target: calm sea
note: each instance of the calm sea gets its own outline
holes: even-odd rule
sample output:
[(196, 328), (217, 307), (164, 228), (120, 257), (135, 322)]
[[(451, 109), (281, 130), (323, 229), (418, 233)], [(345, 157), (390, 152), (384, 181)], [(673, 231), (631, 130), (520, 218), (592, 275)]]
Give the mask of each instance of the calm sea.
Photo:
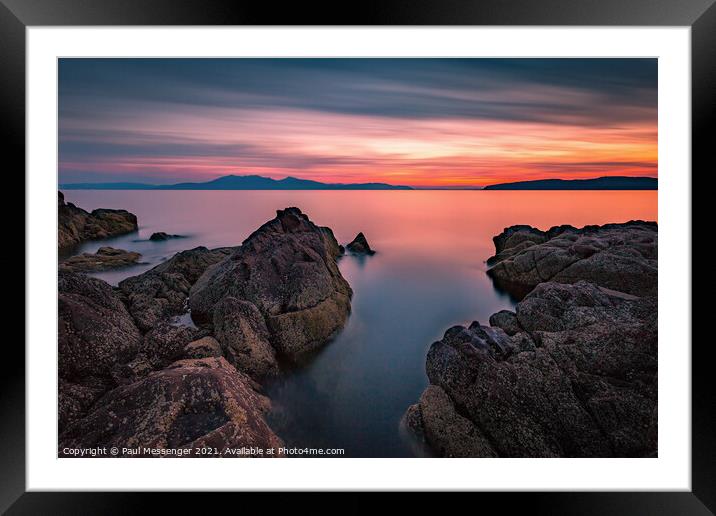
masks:
[[(486, 324), (491, 313), (514, 306), (510, 298), (495, 289), (486, 274), (485, 260), (493, 254), (492, 237), (512, 224), (528, 224), (544, 229), (561, 224), (583, 225), (627, 221), (631, 219), (657, 220), (657, 192), (595, 191), (530, 192), (502, 191), (64, 191), (66, 200), (88, 210), (100, 207), (128, 209), (139, 217), (139, 233), (82, 245), (76, 252), (93, 252), (103, 244), (143, 253), (144, 265), (95, 275), (115, 285), (125, 277), (139, 274), (181, 250), (201, 246), (214, 247), (239, 245), (254, 229), (275, 216), (275, 210), (296, 205), (317, 224), (331, 227), (340, 243), (347, 243), (361, 230), (377, 253), (370, 257), (345, 256), (340, 262), (340, 269), (354, 290), (351, 315), (342, 333), (306, 365), (289, 372), (266, 389), (274, 404), (269, 423), (289, 445), (303, 447), (344, 448), (345, 456), (362, 457), (411, 456), (411, 447), (399, 434), (399, 421), (406, 408), (418, 399), (427, 382), (424, 370), (426, 352), (448, 327), (477, 320)], [(187, 236), (159, 243), (148, 241), (150, 234), (159, 231)]]

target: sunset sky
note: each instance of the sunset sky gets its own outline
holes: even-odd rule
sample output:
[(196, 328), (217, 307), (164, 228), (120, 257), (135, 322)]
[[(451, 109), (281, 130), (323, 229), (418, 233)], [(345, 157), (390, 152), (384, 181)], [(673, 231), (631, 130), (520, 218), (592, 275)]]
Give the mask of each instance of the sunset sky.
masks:
[(422, 187), (480, 187), (492, 183), (549, 178), (587, 178), (610, 175), (657, 176), (657, 61), (653, 59), (61, 59), (59, 66), (59, 182), (130, 182), (167, 183), (208, 180), (227, 174), (255, 174), (280, 179), (287, 176), (330, 182), (353, 183), (375, 181)]

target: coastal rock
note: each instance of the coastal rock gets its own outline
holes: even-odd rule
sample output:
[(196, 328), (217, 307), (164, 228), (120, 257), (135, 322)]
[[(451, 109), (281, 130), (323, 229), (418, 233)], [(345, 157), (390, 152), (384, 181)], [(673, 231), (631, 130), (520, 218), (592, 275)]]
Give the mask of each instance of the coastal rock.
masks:
[(87, 272), (100, 271), (131, 266), (136, 264), (141, 255), (140, 253), (127, 251), (110, 247), (100, 247), (95, 254), (89, 253), (85, 253), (73, 256), (64, 261), (59, 264), (59, 269), (63, 271), (78, 272)]
[(70, 203), (65, 203), (63, 192), (58, 192), (58, 245), (59, 249), (70, 247), (86, 240), (100, 239), (138, 231), (137, 216), (125, 210), (97, 209), (90, 213)]
[[(518, 304), (514, 318), (501, 316), (493, 322), (504, 322), (511, 332), (517, 326), (522, 330), (510, 336), (500, 328), (486, 327), (474, 322), (469, 328), (457, 327), (449, 329), (441, 340), (432, 345), (427, 355), (426, 370), (431, 386), (438, 386), (445, 395), (428, 391), (408, 413), (413, 431), (441, 455), (462, 456), (468, 443), (475, 442), (471, 456), (530, 457), (643, 457), (656, 455), (657, 443), (654, 416), (657, 404), (657, 303), (655, 297), (634, 297), (581, 281), (573, 284), (541, 283)], [(525, 338), (535, 344), (534, 350), (524, 350), (519, 341)], [(448, 414), (439, 417), (430, 414)]]
[(485, 437), (475, 425), (467, 418), (459, 414), (449, 397), (440, 387), (429, 385), (422, 394), (419, 403), (411, 406), (406, 413), (403, 419), (403, 423), (419, 440), (423, 444), (428, 445), (435, 454), (442, 457), (493, 457), (497, 455)]
[(186, 313), (187, 297), (192, 286), (206, 269), (227, 257), (231, 253), (231, 248), (221, 248), (210, 250), (205, 247), (196, 248), (178, 253), (168, 260), (140, 275), (128, 278), (119, 283), (119, 288), (126, 297), (128, 307), (138, 326), (143, 331), (148, 331), (162, 319)]
[(375, 251), (371, 249), (364, 234), (361, 231), (350, 243), (346, 245), (346, 249), (352, 253), (357, 254), (365, 254), (370, 255), (375, 254)]
[(260, 379), (278, 374), (278, 364), (275, 352), (269, 341), (270, 336), (263, 317), (257, 307), (252, 303), (231, 297), (226, 297), (215, 306), (213, 319), (214, 333), (221, 344), (222, 350), (228, 361), (238, 369), (255, 379)]
[(184, 348), (184, 356), (187, 358), (198, 358), (221, 357), (223, 354), (220, 343), (214, 338), (210, 336), (207, 336), (191, 342)]
[(114, 389), (99, 400), (88, 415), (71, 423), (59, 437), (60, 454), (63, 448), (119, 447), (119, 456), (129, 456), (121, 449), (140, 447), (139, 456), (152, 456), (141, 448), (178, 449), (193, 450), (198, 447), (217, 447), (220, 455), (228, 455), (226, 448), (256, 447), (264, 450), (282, 446), (282, 442), (265, 423), (264, 415), (270, 406), (268, 399), (255, 392), (251, 387), (251, 381), (222, 358), (179, 360), (163, 370), (155, 372), (140, 381)]
[(343, 327), (349, 313), (352, 291), (338, 269), (336, 260), (340, 255), (340, 248), (331, 230), (316, 225), (296, 207), (277, 211), (277, 217), (263, 225), (251, 235), (226, 259), (207, 269), (190, 290), (189, 303), (193, 320), (200, 325), (213, 325), (215, 308), (223, 299), (231, 297), (254, 305), (264, 319), (269, 335), (269, 342), (278, 354), (290, 360), (294, 360), (323, 346)]
[(110, 285), (101, 280), (74, 273), (60, 271), (58, 282), (59, 375), (69, 381), (76, 381), (89, 376), (107, 376), (115, 364), (130, 361), (138, 350), (141, 336), (130, 315), (123, 304)]
[(183, 236), (182, 235), (178, 235), (170, 234), (163, 232), (155, 232), (150, 236), (149, 240), (152, 241), (163, 241), (175, 238), (183, 238)]
[(580, 229), (569, 226), (556, 226), (546, 232), (527, 226), (511, 226), (494, 238), (496, 254), (487, 262), (494, 265), (488, 272), (498, 286), (518, 297), (522, 297), (539, 283), (549, 281), (569, 283), (585, 280), (610, 289), (639, 296), (657, 295), (657, 261), (658, 235), (656, 222), (631, 221), (623, 224), (608, 224), (601, 226), (586, 226)]
[(107, 390), (113, 386), (112, 372), (118, 365), (131, 361), (139, 349), (141, 336), (126, 308), (110, 285), (101, 280), (70, 272), (60, 271), (58, 281), (58, 370), (59, 380), (58, 423), (60, 429), (81, 415)]

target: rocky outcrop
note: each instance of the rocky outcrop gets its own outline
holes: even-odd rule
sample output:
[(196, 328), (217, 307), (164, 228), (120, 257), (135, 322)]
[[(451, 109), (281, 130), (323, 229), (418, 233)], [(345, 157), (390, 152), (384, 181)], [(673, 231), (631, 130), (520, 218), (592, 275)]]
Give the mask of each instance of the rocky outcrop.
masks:
[[(219, 339), (224, 347), (246, 355), (252, 362), (258, 357), (262, 367), (271, 368), (270, 352), (266, 349), (263, 327), (250, 305), (254, 306), (263, 319), (268, 336), (268, 341), (276, 354), (290, 360), (295, 360), (323, 346), (343, 327), (349, 313), (352, 291), (338, 269), (336, 260), (340, 255), (340, 248), (330, 229), (317, 226), (296, 207), (277, 211), (277, 217), (262, 226), (245, 240), (229, 257), (207, 269), (190, 290), (189, 301), (192, 317), (197, 324), (207, 327), (224, 324)], [(239, 303), (234, 305), (241, 314), (238, 320), (229, 322), (220, 315), (227, 310), (220, 303), (232, 297)], [(247, 336), (248, 348), (237, 348), (235, 341), (229, 342), (231, 333)]]
[(354, 254), (362, 254), (371, 255), (375, 254), (375, 251), (371, 249), (364, 234), (361, 231), (350, 243), (346, 245), (346, 249), (350, 252)]
[(73, 246), (87, 240), (100, 239), (138, 231), (137, 216), (125, 210), (98, 209), (88, 212), (70, 203), (65, 203), (63, 192), (58, 192), (58, 247), (61, 249)]
[(196, 248), (178, 253), (168, 260), (140, 275), (128, 278), (119, 283), (119, 287), (126, 299), (129, 310), (141, 331), (147, 331), (157, 324), (160, 320), (185, 313), (188, 294), (192, 286), (208, 267), (221, 261), (230, 254), (232, 248), (222, 248), (210, 250), (205, 247)]
[(65, 260), (59, 264), (59, 270), (73, 272), (94, 272), (126, 267), (135, 265), (141, 256), (141, 253), (127, 251), (110, 247), (100, 247), (95, 254), (89, 253), (85, 253), (73, 256)]
[(150, 236), (149, 240), (152, 241), (163, 241), (176, 238), (185, 238), (181, 235), (170, 234), (163, 232), (155, 232)]
[[(515, 316), (520, 331), (511, 336), (500, 327), (485, 327), (476, 322), (467, 328), (459, 327), (450, 328), (441, 340), (432, 345), (428, 354), (426, 368), (431, 385), (441, 391), (427, 392), (406, 416), (406, 424), (437, 453), (448, 456), (557, 457), (642, 457), (656, 455), (657, 363), (656, 298), (619, 295), (586, 282), (572, 284), (542, 283), (517, 306)], [(515, 320), (509, 320), (507, 329), (513, 332)]]
[(138, 352), (142, 337), (133, 320), (118, 296), (106, 282), (80, 274), (60, 271), (58, 283), (58, 364), (59, 386), (59, 424), (61, 428), (84, 413), (100, 395), (113, 386), (112, 373), (117, 365), (129, 362)]
[(494, 238), (496, 252), (490, 274), (513, 295), (522, 297), (514, 312), (505, 309), (490, 316), (490, 327), (474, 322), (468, 327), (457, 326), (447, 330), (443, 338), (430, 347), (425, 365), (430, 384), (417, 403), (408, 409), (402, 424), (436, 455), (460, 457), (651, 457), (657, 454), (657, 228), (655, 223), (632, 222), (578, 229), (563, 225), (544, 232), (528, 226), (513, 226)]
[[(282, 444), (263, 419), (270, 402), (260, 394), (260, 381), (279, 373), (278, 355), (295, 358), (322, 345), (342, 327), (350, 309), (351, 289), (338, 270), (336, 261), (341, 251), (330, 229), (316, 226), (297, 208), (288, 208), (257, 230), (238, 248), (207, 249), (202, 247), (182, 252), (143, 274), (123, 280), (116, 289), (102, 281), (60, 268), (60, 381), (59, 385), (60, 449), (97, 446), (127, 448), (187, 449), (208, 446), (232, 456), (227, 450), (240, 447), (275, 448)], [(189, 304), (201, 327), (178, 324), (177, 316), (186, 315)], [(98, 254), (105, 256), (119, 256), (109, 248)], [(146, 456), (153, 454), (142, 450), (137, 455)]]
[[(263, 450), (279, 448), (283, 443), (264, 422), (264, 414), (270, 407), (268, 399), (256, 393), (251, 387), (251, 381), (222, 358), (205, 358), (178, 361), (159, 371), (152, 373), (142, 380), (114, 389), (97, 402), (89, 415), (70, 424), (60, 436), (60, 452), (65, 448), (118, 447), (120, 456), (153, 456), (146, 448), (170, 450), (184, 449), (190, 455), (194, 455), (194, 449), (204, 447), (217, 448), (219, 455), (233, 456), (227, 449), (252, 447)], [(136, 454), (126, 453), (125, 448), (138, 449)]]
[(494, 238), (496, 253), (487, 263), (494, 265), (488, 272), (498, 286), (521, 297), (540, 283), (547, 281), (569, 283), (584, 280), (615, 290), (640, 296), (657, 294), (657, 252), (658, 236), (656, 222), (631, 221), (623, 224), (608, 224), (601, 226), (586, 226), (580, 229), (569, 226), (558, 226), (544, 232), (529, 226), (511, 226)]

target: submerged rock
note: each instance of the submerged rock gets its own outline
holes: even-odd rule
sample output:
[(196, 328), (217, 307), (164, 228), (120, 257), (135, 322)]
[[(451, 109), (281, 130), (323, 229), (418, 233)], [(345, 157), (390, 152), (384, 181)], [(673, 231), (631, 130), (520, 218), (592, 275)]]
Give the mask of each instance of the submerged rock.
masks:
[(253, 305), (264, 320), (270, 344), (277, 354), (292, 361), (323, 346), (343, 327), (350, 310), (351, 288), (341, 274), (336, 261), (340, 254), (339, 246), (331, 230), (314, 224), (297, 207), (277, 211), (277, 217), (264, 224), (250, 236), (224, 260), (207, 269), (191, 289), (189, 299), (192, 317), (198, 325), (213, 326), (224, 320), (217, 313), (227, 312), (219, 303), (228, 298), (233, 298), (241, 304), (244, 315), (243, 323), (231, 323), (232, 329), (228, 330), (222, 326), (224, 350), (239, 350), (235, 341), (227, 345), (229, 334), (236, 334), (237, 328), (241, 328), (242, 344), (248, 346), (250, 362), (259, 357), (263, 367), (272, 368), (262, 329), (257, 317), (245, 315), (254, 311), (245, 304)]
[(181, 315), (186, 312), (187, 297), (192, 286), (206, 269), (227, 257), (231, 253), (231, 248), (222, 248), (210, 250), (204, 247), (197, 248), (177, 253), (170, 259), (142, 274), (125, 279), (119, 283), (119, 288), (126, 297), (129, 310), (142, 331), (148, 331), (161, 320), (173, 316)]
[(78, 272), (86, 272), (101, 271), (131, 266), (136, 264), (141, 256), (140, 253), (117, 249), (110, 247), (100, 247), (95, 254), (89, 253), (85, 253), (73, 256), (64, 261), (59, 264), (59, 269), (63, 271)]
[(361, 231), (353, 240), (353, 241), (346, 245), (346, 249), (352, 253), (357, 254), (366, 254), (370, 255), (375, 254), (375, 251), (371, 249), (363, 233)]
[(125, 210), (97, 209), (90, 213), (70, 203), (65, 203), (63, 192), (58, 192), (58, 247), (61, 249), (73, 246), (83, 241), (111, 237), (137, 231), (137, 216)]
[(545, 232), (528, 226), (511, 226), (494, 238), (496, 254), (487, 262), (494, 265), (488, 272), (498, 286), (520, 297), (540, 283), (547, 281), (570, 283), (585, 280), (601, 286), (637, 296), (657, 294), (657, 265), (658, 235), (656, 222), (631, 221), (623, 224), (608, 224), (601, 226), (589, 226), (579, 229), (569, 226), (556, 226)]
[(264, 450), (282, 446), (282, 442), (264, 422), (264, 415), (270, 406), (269, 400), (251, 389), (251, 380), (221, 358), (206, 358), (179, 361), (134, 383), (116, 388), (98, 401), (88, 415), (71, 423), (59, 437), (60, 454), (63, 448), (85, 448), (99, 446), (118, 446), (121, 456), (128, 456), (121, 449), (140, 447), (138, 456), (152, 456), (142, 448), (184, 449), (192, 455), (191, 451), (198, 447), (218, 448), (219, 455), (228, 455), (226, 448), (256, 447)]

